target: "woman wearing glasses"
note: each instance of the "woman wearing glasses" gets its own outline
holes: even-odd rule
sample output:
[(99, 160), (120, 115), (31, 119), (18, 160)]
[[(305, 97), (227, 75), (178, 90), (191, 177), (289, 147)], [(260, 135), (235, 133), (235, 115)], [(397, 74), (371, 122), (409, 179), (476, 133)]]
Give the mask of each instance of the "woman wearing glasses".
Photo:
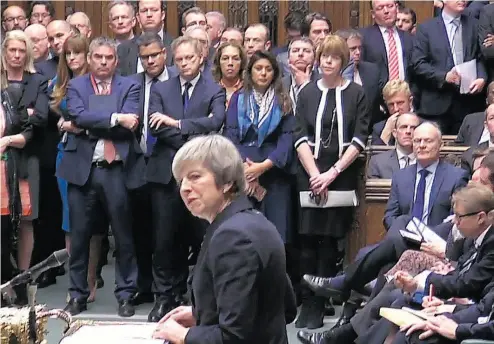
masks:
[[(331, 35), (326, 37), (319, 47), (316, 56), (316, 60), (322, 73), (322, 79), (308, 84), (300, 92), (295, 116), (298, 121), (298, 127), (295, 133), (295, 146), (301, 163), (297, 176), (302, 208), (300, 213), (301, 255), (300, 262), (301, 273), (314, 272), (318, 276), (333, 277), (337, 272), (338, 260), (343, 259), (344, 239), (352, 224), (353, 198), (348, 196), (344, 201), (341, 197), (327, 196), (331, 191), (353, 191), (357, 189), (358, 173), (358, 165), (354, 163), (361, 151), (365, 148), (370, 116), (370, 108), (361, 86), (346, 80), (341, 75), (342, 67), (347, 65), (349, 58), (349, 51), (345, 41), (337, 36)], [(303, 300), (302, 309), (296, 323), (296, 327), (320, 328), (323, 324), (325, 298), (313, 296), (307, 288), (302, 295)], [(336, 207), (322, 207), (330, 197), (328, 201), (341, 201)]]

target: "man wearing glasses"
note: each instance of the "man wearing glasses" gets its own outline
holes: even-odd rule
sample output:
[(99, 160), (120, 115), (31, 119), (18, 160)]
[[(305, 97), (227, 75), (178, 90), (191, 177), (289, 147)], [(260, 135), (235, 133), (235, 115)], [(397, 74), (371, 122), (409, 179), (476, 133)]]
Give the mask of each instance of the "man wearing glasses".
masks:
[(55, 10), (53, 4), (49, 1), (32, 1), (30, 7), (29, 12), (29, 16), (30, 24), (40, 24), (46, 27), (53, 19), (55, 14)]
[(2, 20), (2, 26), (4, 31), (6, 32), (14, 30), (24, 30), (27, 25), (27, 19), (25, 11), (21, 7), (17, 6), (9, 6), (3, 11)]
[(48, 39), (46, 28), (41, 24), (31, 24), (24, 31), (31, 41), (33, 45), (33, 52), (34, 58), (36, 63), (39, 62), (48, 60), (51, 56), (49, 49), (50, 45)]

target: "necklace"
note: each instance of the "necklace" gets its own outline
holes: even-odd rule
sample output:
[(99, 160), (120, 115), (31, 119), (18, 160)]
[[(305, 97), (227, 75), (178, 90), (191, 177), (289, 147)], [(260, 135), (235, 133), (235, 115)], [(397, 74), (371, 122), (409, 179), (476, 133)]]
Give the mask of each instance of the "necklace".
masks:
[(332, 113), (332, 117), (330, 131), (326, 139), (324, 141), (321, 137), (321, 142), (323, 147), (327, 149), (328, 148), (330, 147), (332, 135), (336, 114), (336, 108), (334, 108)]

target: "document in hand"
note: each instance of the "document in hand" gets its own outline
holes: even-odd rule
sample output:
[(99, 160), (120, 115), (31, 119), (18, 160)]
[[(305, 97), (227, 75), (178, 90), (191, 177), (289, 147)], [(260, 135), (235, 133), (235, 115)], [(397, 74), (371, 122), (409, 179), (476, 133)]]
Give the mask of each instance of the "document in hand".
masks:
[(425, 242), (428, 243), (441, 245), (445, 247), (447, 242), (443, 239), (433, 231), (430, 228), (417, 218), (414, 217), (406, 226), (406, 231), (400, 230), (401, 235), (406, 239), (414, 240), (419, 243)]
[(429, 318), (428, 315), (420, 311), (416, 311), (405, 307), (401, 309), (388, 308), (382, 307), (380, 310), (380, 316), (385, 318), (398, 326), (402, 326), (413, 325)]
[(456, 71), (457, 71), (461, 78), (460, 87), (460, 94), (466, 94), (470, 92), (470, 86), (473, 81), (477, 79), (477, 72), (476, 59), (474, 59), (455, 66)]
[(332, 190), (328, 190), (328, 196), (326, 202), (322, 203), (317, 203), (311, 191), (301, 191), (299, 195), (301, 207), (304, 208), (323, 208), (346, 207), (354, 207), (358, 206), (359, 202), (357, 195), (355, 190), (344, 191)]
[(163, 344), (163, 340), (153, 339), (152, 335), (158, 324), (147, 324), (135, 323), (137, 324), (113, 325), (87, 325), (83, 326), (70, 336), (64, 338), (61, 342), (61, 344), (81, 344), (94, 343), (117, 344)]

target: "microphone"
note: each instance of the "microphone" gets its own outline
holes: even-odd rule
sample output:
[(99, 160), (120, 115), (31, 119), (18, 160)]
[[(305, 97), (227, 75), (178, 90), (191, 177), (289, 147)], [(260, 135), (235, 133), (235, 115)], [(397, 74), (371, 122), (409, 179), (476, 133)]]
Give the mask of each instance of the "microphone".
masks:
[(42, 273), (52, 268), (58, 267), (63, 264), (68, 260), (69, 256), (67, 249), (56, 251), (49, 256), (48, 258), (16, 276), (8, 282), (0, 286), (2, 290), (7, 287), (12, 287), (21, 284), (29, 282), (29, 280), (35, 281)]

